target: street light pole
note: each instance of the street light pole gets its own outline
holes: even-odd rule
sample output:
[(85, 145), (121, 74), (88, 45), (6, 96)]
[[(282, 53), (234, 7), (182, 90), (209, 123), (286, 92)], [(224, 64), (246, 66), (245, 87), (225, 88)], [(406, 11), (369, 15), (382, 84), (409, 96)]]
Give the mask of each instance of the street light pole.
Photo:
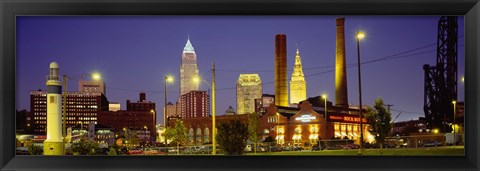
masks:
[(324, 120), (325, 124), (324, 122), (325, 128), (325, 136), (324, 138), (328, 137), (327, 136), (328, 131), (326, 130), (328, 129), (327, 124), (327, 95), (322, 95), (323, 99), (324, 97), (325, 102), (324, 106), (325, 114), (325, 122)]
[(277, 135), (276, 140), (277, 138), (277, 147), (280, 143), (279, 128), (279, 121), (280, 117), (279, 119), (279, 113), (276, 113), (277, 117), (277, 132), (276, 130)]
[(357, 32), (356, 36), (357, 44), (357, 52), (358, 56), (357, 60), (358, 70), (358, 75), (359, 93), (359, 108), (360, 126), (360, 148), (358, 154), (361, 155), (363, 154), (363, 123), (362, 106), (362, 102), (361, 83), (361, 74), (360, 51), (360, 39), (364, 38), (365, 36), (366, 35), (362, 32)]
[(215, 118), (216, 114), (216, 110), (215, 102), (216, 104), (215, 95), (215, 64), (213, 61), (212, 68), (212, 104), (212, 155), (216, 155), (216, 122)]
[[(153, 125), (152, 124), (153, 127), (151, 128), (156, 129), (156, 113), (154, 109), (153, 108), (150, 112), (152, 113), (152, 123)], [(155, 142), (156, 140), (156, 131), (154, 131), (154, 132), (153, 136), (154, 134), (153, 141), (151, 142)]]
[[(67, 75), (63, 75), (63, 106), (62, 104), (63, 110), (63, 126), (62, 124), (63, 130), (63, 142), (66, 143), (66, 117), (67, 113), (66, 109), (67, 89), (67, 85), (68, 77)], [(64, 151), (64, 156), (65, 154), (65, 149)]]
[(456, 115), (456, 102), (455, 100), (452, 102), (454, 106), (453, 115), (453, 120), (454, 118), (453, 125), (453, 129), (454, 143), (454, 147), (455, 149), (456, 141), (456, 124), (455, 126), (456, 120), (455, 122), (456, 118), (455, 119)]
[(165, 82), (164, 85), (164, 118), (163, 118), (165, 130), (164, 137), (165, 135), (165, 144), (166, 150), (167, 150), (165, 154), (168, 154), (168, 149), (167, 144), (168, 146), (167, 139), (167, 123), (166, 119), (167, 121), (166, 113), (167, 97), (167, 82), (168, 78), (166, 75), (164, 81)]

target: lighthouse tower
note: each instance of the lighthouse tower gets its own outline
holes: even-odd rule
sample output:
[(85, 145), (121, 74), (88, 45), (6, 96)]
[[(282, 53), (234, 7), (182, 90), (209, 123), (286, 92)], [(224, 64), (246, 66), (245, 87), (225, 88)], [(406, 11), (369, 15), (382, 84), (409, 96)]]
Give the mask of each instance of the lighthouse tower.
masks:
[(59, 65), (55, 62), (50, 62), (50, 71), (46, 81), (47, 89), (47, 137), (44, 143), (44, 155), (64, 155), (64, 145), (62, 137), (62, 123), (61, 112), (62, 114), (61, 105), (62, 101), (61, 90), (61, 84), (59, 74)]

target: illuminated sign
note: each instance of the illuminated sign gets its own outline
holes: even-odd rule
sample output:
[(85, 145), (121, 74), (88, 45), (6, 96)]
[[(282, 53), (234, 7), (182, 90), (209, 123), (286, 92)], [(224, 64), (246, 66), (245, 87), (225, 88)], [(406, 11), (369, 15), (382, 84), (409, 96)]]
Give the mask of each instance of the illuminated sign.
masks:
[(303, 115), (300, 117), (295, 118), (295, 120), (300, 120), (302, 122), (310, 122), (311, 120), (315, 120), (316, 118), (315, 116), (307, 115)]
[[(357, 116), (340, 115), (329, 115), (328, 117), (328, 121), (333, 122), (343, 122), (356, 123), (360, 123), (360, 118)], [(367, 120), (364, 118), (362, 118), (362, 122), (365, 123), (367, 123)]]

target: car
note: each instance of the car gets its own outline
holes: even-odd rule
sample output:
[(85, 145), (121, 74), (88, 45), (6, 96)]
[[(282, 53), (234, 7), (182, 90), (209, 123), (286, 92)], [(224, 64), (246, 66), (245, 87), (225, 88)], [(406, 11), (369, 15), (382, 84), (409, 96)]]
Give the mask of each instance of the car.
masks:
[(423, 146), (424, 147), (435, 147), (440, 145), (440, 142), (436, 141), (428, 141), (424, 143)]
[(131, 149), (133, 150), (128, 150), (128, 153), (126, 154), (131, 155), (144, 155), (144, 151), (140, 149)]
[(293, 147), (289, 146), (284, 146), (283, 148), (282, 146), (282, 151), (292, 151), (293, 149)]
[(168, 153), (177, 153), (178, 151), (178, 149), (176, 148), (169, 148), (168, 151)]
[(151, 148), (147, 148), (144, 150), (144, 154), (147, 155), (156, 155), (160, 154), (158, 150)]
[(248, 144), (247, 146), (246, 144), (245, 151), (246, 152), (251, 152), (252, 150), (252, 148), (250, 144)]
[(384, 145), (383, 143), (383, 148), (396, 148), (396, 144), (392, 143), (385, 143)]
[(357, 144), (348, 144), (347, 146), (351, 149), (358, 149), (361, 147)]
[(294, 146), (293, 149), (293, 151), (299, 151), (303, 150), (303, 147), (299, 146)]
[(313, 145), (311, 151), (320, 151), (321, 150), (320, 146), (316, 145), (314, 147)]
[(279, 146), (270, 146), (269, 149), (270, 152), (277, 152), (282, 151), (281, 147)]

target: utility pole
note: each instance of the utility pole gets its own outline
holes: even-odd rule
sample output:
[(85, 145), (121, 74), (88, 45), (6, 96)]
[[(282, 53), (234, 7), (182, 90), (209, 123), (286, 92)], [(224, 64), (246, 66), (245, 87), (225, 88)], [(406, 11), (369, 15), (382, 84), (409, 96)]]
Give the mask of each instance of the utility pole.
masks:
[(385, 104), (385, 106), (387, 106), (388, 113), (390, 113), (390, 107), (395, 105), (389, 104)]

